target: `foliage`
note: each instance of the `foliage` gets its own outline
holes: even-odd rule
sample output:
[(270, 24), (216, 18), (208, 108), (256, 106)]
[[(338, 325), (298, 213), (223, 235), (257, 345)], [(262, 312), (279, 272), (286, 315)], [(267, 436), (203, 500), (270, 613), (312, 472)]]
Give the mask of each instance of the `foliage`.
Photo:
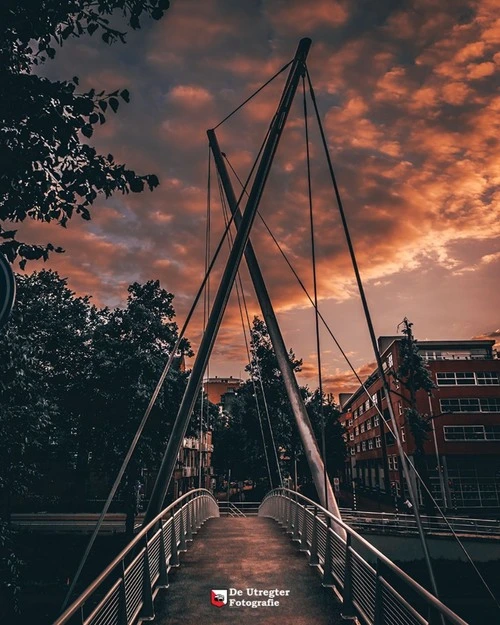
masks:
[[(101, 155), (84, 140), (92, 137), (95, 126), (104, 124), (110, 111), (116, 114), (121, 101), (130, 102), (130, 93), (126, 88), (109, 93), (92, 89), (87, 92), (78, 92), (78, 76), (66, 81), (51, 81), (33, 72), (34, 68), (53, 58), (68, 39), (89, 35), (100, 35), (105, 43), (125, 42), (126, 28), (139, 29), (143, 15), (159, 20), (169, 5), (168, 0), (33, 0), (28, 2), (5, 0), (0, 7), (0, 77), (3, 93), (0, 103), (0, 149), (2, 153), (2, 169), (0, 173), (0, 251), (12, 262), (19, 256), (22, 269), (28, 260), (47, 258), (50, 253), (64, 251), (51, 245), (30, 245), (16, 239), (16, 230), (3, 228), (2, 222), (22, 222), (27, 218), (48, 222), (55, 221), (63, 227), (75, 213), (87, 220), (91, 218), (90, 209), (99, 195), (109, 196), (115, 192), (140, 192), (147, 186), (151, 191), (160, 183), (154, 174), (140, 175), (116, 162), (111, 154)], [(113, 27), (112, 19), (119, 22), (124, 28)]]
[[(158, 281), (130, 285), (127, 307), (113, 309), (92, 307), (88, 297), (77, 297), (54, 271), (43, 271), (18, 278), (18, 299), (0, 346), (0, 426), (4, 434), (0, 441), (0, 493), (4, 492), (3, 500), (25, 494), (36, 472), (40, 478), (54, 463), (74, 476), (68, 484), (68, 494), (81, 504), (85, 498), (89, 473), (92, 468), (107, 476), (113, 476), (130, 443), (162, 371), (168, 352), (177, 338), (177, 327), (174, 321), (173, 295), (161, 288)], [(168, 436), (171, 417), (180, 401), (185, 385), (185, 374), (174, 370), (165, 383), (135, 457), (136, 464), (150, 468), (157, 462)], [(184, 354), (191, 354), (188, 340), (183, 340), (180, 347)], [(76, 473), (71, 471), (76, 462)]]
[(406, 388), (409, 394), (409, 406), (405, 408), (405, 416), (414, 440), (416, 451), (419, 456), (424, 456), (424, 444), (428, 437), (431, 427), (427, 421), (416, 409), (417, 392), (421, 390), (430, 393), (435, 386), (428, 369), (422, 357), (418, 352), (418, 344), (412, 333), (412, 324), (405, 318), (403, 322), (404, 326), (402, 331), (404, 336), (399, 342), (399, 366), (397, 372), (393, 373), (394, 377)]
[[(247, 368), (251, 378), (238, 389), (237, 396), (231, 403), (231, 409), (218, 422), (214, 434), (214, 463), (221, 473), (230, 468), (236, 479), (265, 480), (268, 472), (264, 449), (264, 443), (267, 450), (274, 487), (279, 483), (275, 455), (275, 449), (280, 457), (280, 467), (283, 474), (294, 475), (294, 460), (299, 462), (299, 472), (302, 477), (309, 474), (302, 445), (275, 355), (265, 323), (256, 316), (251, 331), (251, 362)], [(323, 398), (323, 409), (326, 426), (327, 452), (327, 467), (331, 474), (343, 466), (345, 455), (345, 446), (342, 436), (342, 429), (338, 420), (339, 413), (332, 400)], [(320, 400), (318, 391), (312, 392), (306, 387), (299, 387), (316, 435), (320, 441)], [(296, 358), (294, 352), (289, 350), (289, 360), (294, 371), (300, 371), (302, 361)], [(266, 406), (270, 418), (274, 442), (274, 447), (266, 416)]]
[[(403, 331), (404, 336), (399, 343), (399, 367), (394, 376), (406, 389), (409, 395), (408, 405), (404, 410), (405, 418), (412, 436), (415, 448), (414, 453), (415, 466), (426, 487), (430, 492), (431, 486), (425, 459), (425, 443), (428, 439), (431, 426), (426, 417), (420, 414), (417, 409), (417, 391), (424, 391), (429, 394), (435, 386), (425, 362), (418, 352), (418, 345), (416, 340), (413, 336), (412, 329), (413, 325), (406, 317), (403, 321)], [(422, 495), (427, 514), (434, 514), (434, 505), (425, 488), (422, 488)]]
[[(76, 297), (65, 281), (52, 271), (40, 271), (27, 276), (18, 276), (18, 297), (11, 317), (4, 329), (0, 349), (0, 535), (0, 594), (15, 593), (18, 586), (18, 562), (9, 545), (8, 521), (13, 501), (32, 500), (36, 494), (42, 503), (55, 496), (62, 497), (66, 511), (71, 503), (74, 509), (84, 510), (91, 472), (99, 474), (104, 482), (114, 477), (142, 417), (178, 333), (174, 318), (173, 295), (160, 287), (159, 281), (131, 284), (126, 307), (112, 310), (91, 305), (89, 297)], [(172, 416), (176, 414), (185, 386), (185, 374), (175, 369), (167, 379), (127, 473), (121, 497), (130, 502), (139, 470), (142, 466), (150, 470), (157, 465), (170, 431)], [(191, 354), (189, 342), (184, 339), (179, 347), (184, 354)]]

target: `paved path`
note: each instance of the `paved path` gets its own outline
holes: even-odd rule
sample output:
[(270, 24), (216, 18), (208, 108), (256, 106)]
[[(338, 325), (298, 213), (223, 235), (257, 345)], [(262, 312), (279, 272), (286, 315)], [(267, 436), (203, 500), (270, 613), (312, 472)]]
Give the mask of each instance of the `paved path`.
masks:
[[(209, 520), (199, 531), (188, 551), (181, 556), (181, 568), (171, 571), (170, 588), (158, 596), (156, 603), (157, 618), (153, 622), (158, 625), (215, 625), (220, 623), (240, 625), (336, 625), (340, 623), (339, 606), (331, 589), (323, 588), (317, 571), (308, 565), (307, 559), (273, 519), (255, 517), (239, 518), (224, 517)], [(239, 600), (268, 601), (268, 596), (247, 596), (246, 588), (254, 588), (260, 590), (277, 589), (291, 592), (287, 596), (278, 596), (279, 606), (243, 607), (226, 606), (218, 608), (210, 604), (211, 589), (243, 589), (243, 596), (233, 598)]]

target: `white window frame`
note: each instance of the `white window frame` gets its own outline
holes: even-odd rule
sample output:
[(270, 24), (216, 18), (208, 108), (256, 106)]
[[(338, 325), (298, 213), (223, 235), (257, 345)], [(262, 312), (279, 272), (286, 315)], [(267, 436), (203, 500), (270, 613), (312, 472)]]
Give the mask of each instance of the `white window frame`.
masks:
[(378, 448), (376, 449), (381, 448), (381, 436), (377, 436), (375, 439), (375, 447)]

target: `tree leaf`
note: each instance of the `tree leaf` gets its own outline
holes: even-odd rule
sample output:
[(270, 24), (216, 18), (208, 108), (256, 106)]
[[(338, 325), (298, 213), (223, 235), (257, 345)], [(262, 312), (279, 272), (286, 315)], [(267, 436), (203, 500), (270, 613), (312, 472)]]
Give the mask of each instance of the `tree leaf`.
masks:
[(116, 113), (119, 107), (119, 102), (117, 98), (113, 97), (112, 96), (109, 100), (109, 104), (112, 110)]

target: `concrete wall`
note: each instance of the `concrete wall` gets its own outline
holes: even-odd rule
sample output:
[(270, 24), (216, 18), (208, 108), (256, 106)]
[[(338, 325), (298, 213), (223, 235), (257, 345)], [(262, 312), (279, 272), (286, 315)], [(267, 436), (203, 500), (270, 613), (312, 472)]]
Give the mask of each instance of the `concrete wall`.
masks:
[[(395, 536), (368, 534), (363, 534), (364, 538), (391, 560), (396, 561), (408, 562), (422, 560), (423, 558), (421, 542), (418, 536)], [(500, 538), (468, 539), (461, 540), (474, 563), (475, 562), (483, 562), (500, 561)], [(452, 537), (434, 537), (428, 539), (429, 550), (433, 559), (443, 559), (453, 561), (468, 561), (457, 541)], [(370, 563), (373, 559), (367, 550), (360, 545), (353, 544), (358, 552)]]

